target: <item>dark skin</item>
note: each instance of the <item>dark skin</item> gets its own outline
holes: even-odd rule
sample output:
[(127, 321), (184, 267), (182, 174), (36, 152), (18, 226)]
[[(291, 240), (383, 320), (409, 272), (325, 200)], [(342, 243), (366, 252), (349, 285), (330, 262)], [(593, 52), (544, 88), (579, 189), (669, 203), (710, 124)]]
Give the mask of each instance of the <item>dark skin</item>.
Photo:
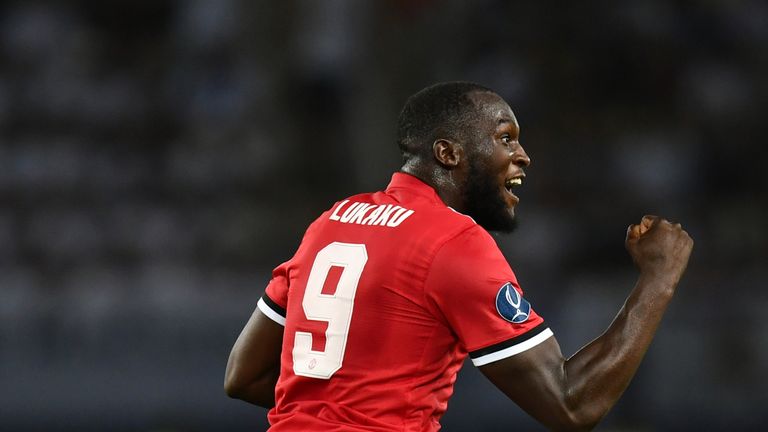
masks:
[[(655, 216), (644, 216), (639, 224), (629, 226), (624, 244), (639, 271), (637, 282), (611, 325), (598, 337), (569, 358), (565, 359), (555, 336), (519, 354), (479, 367), (482, 373), (513, 401), (551, 430), (590, 430), (607, 414), (629, 384), (646, 352), (687, 265), (694, 243), (681, 226)], [(431, 158), (414, 157), (404, 165), (403, 170), (418, 177), (433, 187), (446, 204), (461, 212), (468, 208), (465, 190), (470, 168), (469, 159), (474, 158), (488, 175), (498, 182), (500, 199), (505, 203), (508, 217), (514, 217), (514, 208), (519, 200), (511, 191), (509, 180), (521, 177), (530, 160), (520, 144), (518, 124), (509, 106), (497, 95), (487, 92), (477, 92), (470, 94), (481, 113), (474, 135), (464, 140), (438, 139), (433, 144)], [(230, 356), (225, 379), (225, 389), (230, 396), (266, 407), (274, 406), (274, 389), (279, 373), (283, 328), (256, 310), (239, 337)]]
[(267, 408), (275, 406), (275, 388), (280, 372), (280, 357), (284, 328), (265, 315), (257, 308), (252, 315), (236, 341), (230, 354), (226, 370), (224, 387), (226, 392), (230, 397), (240, 399), (253, 404)]

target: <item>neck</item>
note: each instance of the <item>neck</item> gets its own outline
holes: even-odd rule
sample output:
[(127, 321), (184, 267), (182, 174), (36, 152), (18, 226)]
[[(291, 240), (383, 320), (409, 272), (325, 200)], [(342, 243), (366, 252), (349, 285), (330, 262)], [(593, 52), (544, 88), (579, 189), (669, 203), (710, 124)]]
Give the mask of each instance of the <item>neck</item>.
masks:
[(436, 164), (427, 165), (416, 161), (410, 160), (401, 167), (400, 171), (414, 176), (427, 184), (433, 188), (444, 203), (459, 212), (463, 212), (465, 207), (460, 186), (453, 178), (452, 171)]

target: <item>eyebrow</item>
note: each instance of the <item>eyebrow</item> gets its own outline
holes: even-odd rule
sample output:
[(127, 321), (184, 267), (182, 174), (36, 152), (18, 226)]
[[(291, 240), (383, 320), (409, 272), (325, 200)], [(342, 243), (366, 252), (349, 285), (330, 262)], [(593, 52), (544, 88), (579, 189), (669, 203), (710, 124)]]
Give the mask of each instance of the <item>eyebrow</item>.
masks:
[(519, 132), (520, 128), (519, 125), (515, 122), (513, 122), (512, 118), (500, 118), (497, 123), (497, 127), (505, 124), (509, 124), (513, 125)]

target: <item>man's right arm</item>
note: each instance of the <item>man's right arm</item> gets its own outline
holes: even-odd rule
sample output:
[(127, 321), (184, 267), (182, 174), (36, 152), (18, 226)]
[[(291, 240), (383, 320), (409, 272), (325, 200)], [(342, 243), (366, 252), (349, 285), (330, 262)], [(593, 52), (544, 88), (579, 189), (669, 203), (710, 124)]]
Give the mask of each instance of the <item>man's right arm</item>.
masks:
[(243, 400), (247, 402), (267, 408), (273, 407), (275, 403), (275, 386), (280, 373), (280, 357), (284, 327), (268, 317), (257, 307), (246, 324), (233, 347), (229, 357), (226, 369), (224, 387), (227, 394), (231, 397)]
[(590, 430), (602, 419), (617, 401), (630, 382), (648, 348), (687, 264), (694, 242), (680, 226), (655, 217), (645, 216), (639, 225), (629, 226), (625, 245), (640, 271), (637, 283), (615, 319), (605, 332), (568, 359), (564, 359), (557, 341), (553, 337), (524, 352), (480, 367), (481, 371), (501, 390), (527, 412), (552, 430)]

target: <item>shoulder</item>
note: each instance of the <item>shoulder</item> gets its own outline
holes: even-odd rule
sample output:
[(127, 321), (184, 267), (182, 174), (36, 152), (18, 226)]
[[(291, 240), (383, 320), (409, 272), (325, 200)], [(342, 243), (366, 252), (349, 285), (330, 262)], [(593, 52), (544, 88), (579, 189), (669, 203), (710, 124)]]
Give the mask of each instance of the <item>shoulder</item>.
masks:
[(443, 204), (427, 203), (416, 203), (415, 207), (416, 211), (414, 221), (427, 230), (442, 232), (444, 241), (460, 235), (465, 232), (473, 232), (476, 230), (485, 231), (469, 216), (461, 213)]
[(437, 256), (441, 261), (475, 263), (480, 264), (489, 260), (506, 262), (496, 242), (489, 232), (480, 226), (474, 223), (464, 225), (463, 228), (446, 240), (440, 249)]
[(433, 288), (438, 285), (442, 291), (447, 286), (454, 286), (463, 291), (484, 281), (494, 280), (500, 287), (503, 282), (510, 282), (517, 283), (515, 275), (506, 258), (501, 251), (493, 237), (481, 226), (474, 224), (448, 238), (440, 247), (435, 254), (431, 264), (429, 281), (432, 281)]

